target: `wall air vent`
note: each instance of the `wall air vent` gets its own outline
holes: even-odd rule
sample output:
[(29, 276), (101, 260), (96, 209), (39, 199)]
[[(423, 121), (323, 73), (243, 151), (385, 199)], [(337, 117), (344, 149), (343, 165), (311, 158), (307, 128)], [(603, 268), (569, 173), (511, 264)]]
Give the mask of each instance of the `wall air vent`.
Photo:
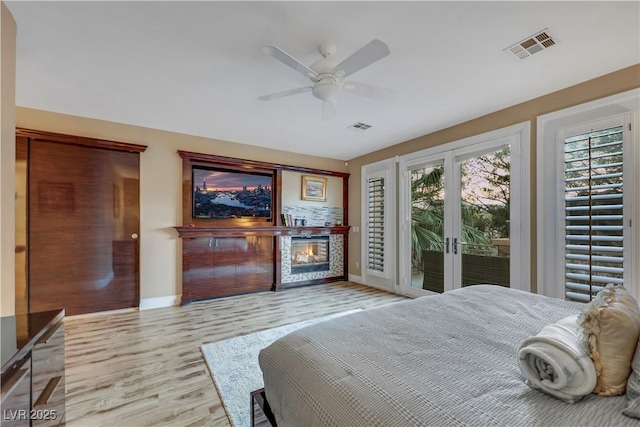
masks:
[(548, 33), (546, 28), (537, 33), (505, 49), (503, 51), (513, 58), (518, 61), (525, 59), (532, 55), (556, 44), (553, 38)]
[(367, 130), (373, 126), (360, 122), (358, 122), (348, 127), (348, 129), (350, 129), (362, 132)]

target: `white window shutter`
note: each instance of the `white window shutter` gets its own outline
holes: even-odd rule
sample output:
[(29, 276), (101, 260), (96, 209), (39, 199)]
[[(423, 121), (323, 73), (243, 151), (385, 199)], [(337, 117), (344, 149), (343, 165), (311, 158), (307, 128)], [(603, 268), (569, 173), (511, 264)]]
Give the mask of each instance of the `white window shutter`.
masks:
[(567, 299), (588, 302), (608, 283), (624, 283), (624, 208), (623, 187), (624, 183), (623, 166), (623, 126), (612, 127), (568, 137), (564, 139), (565, 233), (565, 295)]
[(395, 290), (397, 280), (396, 275), (396, 260), (397, 256), (395, 210), (396, 212), (396, 184), (395, 180), (396, 172), (396, 159), (389, 159), (362, 166), (361, 185), (362, 209), (361, 213), (362, 235), (362, 252), (361, 257), (362, 283), (391, 291)]
[(367, 214), (368, 219), (367, 236), (367, 266), (368, 270), (381, 273), (385, 272), (385, 177), (368, 178), (367, 195), (368, 193)]

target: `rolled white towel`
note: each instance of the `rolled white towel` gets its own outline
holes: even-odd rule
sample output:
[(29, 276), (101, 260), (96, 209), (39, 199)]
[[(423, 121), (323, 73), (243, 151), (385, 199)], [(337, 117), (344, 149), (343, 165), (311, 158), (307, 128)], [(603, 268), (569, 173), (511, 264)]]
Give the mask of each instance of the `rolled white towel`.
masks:
[(595, 367), (590, 357), (589, 348), (579, 334), (576, 315), (562, 319), (556, 323), (545, 326), (537, 335), (527, 339), (522, 344), (518, 352), (518, 359), (520, 370), (526, 379), (529, 386), (544, 392), (568, 403), (574, 403), (592, 392), (595, 387), (597, 380)]

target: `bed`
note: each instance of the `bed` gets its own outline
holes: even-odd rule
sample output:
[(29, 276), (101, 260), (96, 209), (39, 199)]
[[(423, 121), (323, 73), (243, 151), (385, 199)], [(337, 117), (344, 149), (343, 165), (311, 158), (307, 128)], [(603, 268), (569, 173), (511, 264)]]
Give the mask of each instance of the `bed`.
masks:
[(603, 397), (592, 394), (571, 405), (526, 386), (518, 366), (517, 349), (525, 339), (538, 333), (542, 327), (580, 311), (580, 304), (497, 286), (478, 285), (358, 312), (303, 328), (280, 339), (260, 352), (259, 361), (263, 373), (266, 398), (279, 426), (550, 426), (638, 426), (638, 421), (620, 414), (626, 403), (626, 396)]

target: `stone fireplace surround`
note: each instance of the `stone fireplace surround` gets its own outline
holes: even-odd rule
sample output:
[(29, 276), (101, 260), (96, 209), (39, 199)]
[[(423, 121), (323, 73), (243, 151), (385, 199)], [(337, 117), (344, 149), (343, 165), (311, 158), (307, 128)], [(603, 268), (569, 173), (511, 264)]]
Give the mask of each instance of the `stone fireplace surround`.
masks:
[(279, 238), (280, 242), (281, 258), (281, 284), (300, 282), (336, 277), (344, 275), (344, 235), (340, 234), (320, 234), (329, 237), (329, 269), (324, 271), (307, 272), (298, 274), (292, 273), (292, 236), (282, 236)]

